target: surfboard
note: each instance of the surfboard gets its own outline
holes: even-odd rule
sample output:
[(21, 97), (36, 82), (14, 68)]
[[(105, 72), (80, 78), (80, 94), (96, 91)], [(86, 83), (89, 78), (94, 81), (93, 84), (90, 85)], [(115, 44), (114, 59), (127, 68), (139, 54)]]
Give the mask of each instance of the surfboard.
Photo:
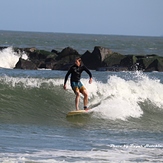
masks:
[(88, 110), (76, 110), (68, 112), (67, 117), (69, 116), (73, 116), (80, 115), (88, 114)]

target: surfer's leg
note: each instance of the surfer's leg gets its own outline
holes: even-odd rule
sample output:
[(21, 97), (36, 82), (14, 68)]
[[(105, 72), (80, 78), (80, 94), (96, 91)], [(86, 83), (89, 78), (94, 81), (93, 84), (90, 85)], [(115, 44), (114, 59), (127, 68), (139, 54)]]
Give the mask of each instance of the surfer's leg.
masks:
[(88, 99), (88, 94), (86, 89), (85, 88), (82, 92), (82, 93), (84, 97), (83, 101), (84, 105), (84, 109), (87, 109)]
[(88, 93), (86, 89), (80, 81), (79, 83), (79, 87), (80, 93), (82, 93), (84, 97), (83, 102), (85, 111), (86, 109), (87, 111), (88, 97)]
[(76, 94), (75, 103), (76, 110), (79, 110), (79, 106), (80, 94), (79, 90), (78, 90), (74, 93)]
[(78, 86), (78, 82), (73, 82), (72, 81), (71, 86), (76, 96), (75, 101), (75, 106), (76, 110), (79, 110), (79, 104), (80, 96), (80, 92)]
[(83, 102), (85, 111), (86, 109), (87, 111), (88, 98), (88, 94), (86, 89), (81, 82), (75, 83), (74, 81), (72, 84), (74, 83), (78, 85), (74, 87), (73, 88), (73, 89), (76, 95), (75, 102), (76, 111), (77, 110), (79, 110), (79, 103), (80, 97), (80, 93), (82, 93), (84, 97)]

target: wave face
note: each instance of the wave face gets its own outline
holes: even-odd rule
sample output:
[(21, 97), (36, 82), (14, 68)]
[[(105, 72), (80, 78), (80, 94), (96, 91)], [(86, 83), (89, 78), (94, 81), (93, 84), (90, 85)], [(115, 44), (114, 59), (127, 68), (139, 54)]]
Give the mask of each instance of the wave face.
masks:
[(45, 121), (45, 119), (50, 119), (52, 116), (53, 120), (56, 117), (62, 118), (63, 117), (61, 109), (63, 110), (66, 104), (64, 105), (62, 101), (63, 101), (64, 93), (60, 86), (61, 84), (61, 80), (44, 79), (34, 78), (28, 78), (13, 77), (5, 76), (0, 78), (1, 84), (0, 83), (1, 95), (0, 100), (1, 106), (0, 111), (1, 109), (0, 121), (5, 120), (3, 121), (16, 122), (22, 122), (27, 121), (25, 122), (35, 121), (33, 122), (41, 121)]
[[(89, 93), (89, 104), (92, 109), (90, 114), (93, 120), (106, 121), (104, 122), (113, 121), (136, 121), (136, 123), (144, 123), (150, 119), (151, 119), (151, 122), (160, 124), (160, 128), (163, 122), (161, 116), (163, 113), (163, 96), (162, 92), (163, 88), (163, 84), (161, 83), (160, 79), (148, 76), (144, 74), (138, 73), (122, 73), (118, 75), (113, 74), (106, 77), (101, 74), (102, 81), (96, 80), (99, 79), (98, 74), (92, 84), (88, 84), (88, 79), (84, 78), (82, 81), (86, 87)], [(65, 119), (67, 112), (74, 109), (74, 94), (71, 89), (68, 82), (68, 87), (67, 91), (63, 90), (63, 81), (64, 79), (62, 75), (58, 76), (55, 78), (44, 78), (40, 77), (36, 72), (38, 72), (42, 75), (45, 73), (49, 73), (53, 76), (53, 71), (31, 71), (36, 77), (27, 77), (29, 76), (20, 77), (16, 75), (15, 76), (3, 75), (0, 78), (0, 88), (1, 92), (0, 97), (0, 101), (1, 105), (0, 110), (0, 122), (24, 123), (41, 123), (52, 122), (56, 124), (66, 124), (66, 119)], [(80, 108), (83, 108), (82, 99), (80, 101)]]

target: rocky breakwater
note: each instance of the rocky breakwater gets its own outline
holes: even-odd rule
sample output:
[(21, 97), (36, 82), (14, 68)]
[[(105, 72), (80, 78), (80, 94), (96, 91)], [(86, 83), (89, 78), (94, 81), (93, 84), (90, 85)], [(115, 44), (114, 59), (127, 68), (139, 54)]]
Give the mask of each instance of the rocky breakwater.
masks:
[[(27, 54), (28, 58), (27, 60), (24, 59), (20, 57), (18, 62), (16, 63), (15, 68), (16, 69), (28, 69), (32, 70), (41, 69), (62, 70), (68, 70), (69, 66), (73, 64), (76, 57), (81, 57), (83, 62), (88, 68), (92, 70), (103, 71), (132, 71), (139, 70), (147, 72), (155, 71), (159, 71), (162, 72), (163, 70), (163, 57), (155, 54), (149, 55), (137, 55), (131, 54), (125, 55), (115, 52), (111, 51), (110, 49), (99, 46), (95, 46), (93, 52), (87, 51), (83, 54), (79, 54), (76, 50), (70, 47), (64, 48), (60, 53), (56, 50), (52, 50), (51, 52), (34, 48), (14, 48), (14, 51), (19, 53), (20, 55), (20, 52), (25, 53)], [(3, 48), (0, 49), (1, 51)]]

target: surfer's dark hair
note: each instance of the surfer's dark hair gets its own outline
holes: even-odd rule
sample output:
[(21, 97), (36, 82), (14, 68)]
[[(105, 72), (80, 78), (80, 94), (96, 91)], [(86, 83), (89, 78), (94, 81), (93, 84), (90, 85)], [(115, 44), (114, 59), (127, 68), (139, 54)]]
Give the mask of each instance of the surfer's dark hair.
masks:
[(82, 61), (81, 57), (76, 57), (75, 61), (76, 60), (79, 60), (81, 62)]
[(81, 66), (83, 65), (83, 63), (81, 57), (76, 57), (75, 61), (78, 60), (79, 61)]

